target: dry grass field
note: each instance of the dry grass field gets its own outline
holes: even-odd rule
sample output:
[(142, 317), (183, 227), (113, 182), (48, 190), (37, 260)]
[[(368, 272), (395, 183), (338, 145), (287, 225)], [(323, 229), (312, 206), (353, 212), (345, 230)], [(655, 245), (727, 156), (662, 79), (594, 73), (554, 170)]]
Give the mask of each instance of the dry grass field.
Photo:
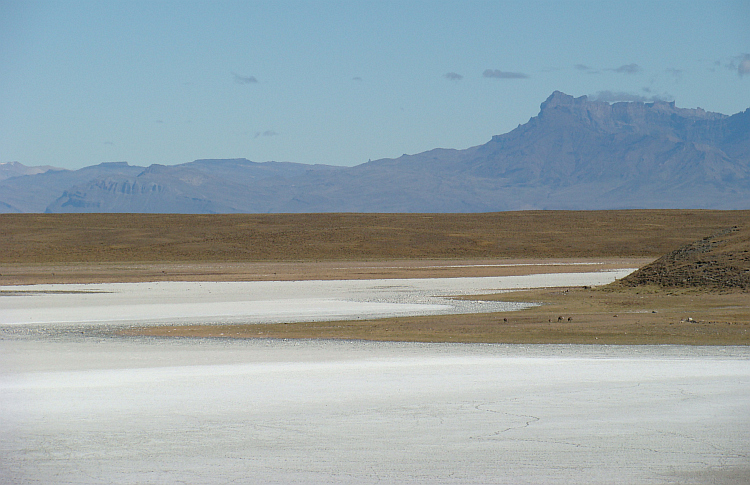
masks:
[(534, 211), (476, 214), (333, 214), (207, 215), (91, 214), (0, 214), (0, 264), (36, 263), (256, 261), (409, 259), (419, 258), (438, 259), (616, 257), (656, 257), (725, 228), (750, 223), (750, 211), (650, 210), (627, 211)]
[[(750, 211), (637, 210), (629, 211), (541, 211), (477, 214), (145, 215), (138, 214), (0, 215), (0, 284), (177, 280), (237, 280), (492, 276), (518, 273), (518, 268), (497, 266), (497, 263), (522, 262), (539, 264), (603, 261), (611, 264), (598, 267), (640, 267), (683, 246), (733, 227), (750, 228)], [(745, 345), (750, 344), (750, 295), (742, 289), (701, 287), (669, 288), (653, 285), (542, 290), (487, 296), (492, 299), (541, 302), (541, 306), (516, 313), (438, 316), (361, 321), (264, 325), (165, 327), (141, 329), (136, 332), (151, 335), (255, 338), (329, 338), (458, 342), (662, 344), (726, 344)], [(527, 272), (586, 270), (568, 266), (536, 266), (523, 269)], [(733, 256), (747, 254), (747, 237), (734, 238)]]

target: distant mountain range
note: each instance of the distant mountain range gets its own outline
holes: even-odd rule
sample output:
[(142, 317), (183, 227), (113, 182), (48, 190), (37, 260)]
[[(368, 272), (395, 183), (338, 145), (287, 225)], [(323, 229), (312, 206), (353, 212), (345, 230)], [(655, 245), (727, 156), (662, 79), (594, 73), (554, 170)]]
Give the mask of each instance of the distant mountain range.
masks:
[(49, 166), (31, 166), (33, 167), (26, 166), (18, 162), (6, 162), (4, 163), (0, 163), (0, 181), (10, 178), (26, 175), (32, 175), (46, 172), (52, 170), (64, 170), (60, 168)]
[(271, 162), (257, 163), (243, 159), (221, 160), (199, 160), (181, 165), (140, 167), (121, 163), (105, 163), (73, 171), (41, 167), (25, 167), (19, 163), (0, 164), (0, 212), (273, 213), (328, 212), (482, 212), (533, 209), (705, 208), (717, 209), (750, 209), (750, 109), (731, 116), (694, 109), (682, 109), (669, 102), (625, 102), (610, 104), (555, 92), (543, 103), (539, 114), (509, 133), (494, 136), (488, 143), (467, 149), (435, 149), (423, 153), (373, 161), (352, 167)]

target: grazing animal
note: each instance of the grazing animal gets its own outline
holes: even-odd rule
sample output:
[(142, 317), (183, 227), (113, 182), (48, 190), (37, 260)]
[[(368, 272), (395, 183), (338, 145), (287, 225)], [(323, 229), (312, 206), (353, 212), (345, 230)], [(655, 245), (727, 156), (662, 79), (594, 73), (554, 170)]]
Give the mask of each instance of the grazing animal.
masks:
[(508, 321), (508, 319), (507, 318), (503, 318), (503, 320), (506, 324)]
[(563, 317), (562, 316), (558, 316), (558, 320), (556, 321), (561, 322), (563, 321)]
[(569, 322), (573, 321), (572, 320), (572, 317), (568, 317), (567, 320)]

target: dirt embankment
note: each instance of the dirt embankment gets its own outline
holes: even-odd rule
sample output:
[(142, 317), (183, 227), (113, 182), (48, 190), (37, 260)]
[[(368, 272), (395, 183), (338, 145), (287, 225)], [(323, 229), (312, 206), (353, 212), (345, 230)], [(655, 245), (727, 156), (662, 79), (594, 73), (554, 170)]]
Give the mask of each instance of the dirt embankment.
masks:
[(741, 291), (750, 292), (750, 226), (743, 228), (735, 226), (681, 247), (661, 257), (618, 282), (615, 286), (635, 287), (653, 285), (665, 288), (691, 288), (715, 291)]

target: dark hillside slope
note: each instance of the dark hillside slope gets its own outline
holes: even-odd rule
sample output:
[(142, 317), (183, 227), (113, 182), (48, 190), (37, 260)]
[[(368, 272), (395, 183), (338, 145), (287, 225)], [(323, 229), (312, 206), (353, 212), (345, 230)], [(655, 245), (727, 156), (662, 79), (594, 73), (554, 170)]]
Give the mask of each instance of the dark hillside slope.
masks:
[(668, 288), (684, 287), (717, 290), (741, 290), (750, 292), (750, 228), (733, 227), (679, 248), (633, 273), (618, 283), (630, 287), (649, 285), (656, 285)]

